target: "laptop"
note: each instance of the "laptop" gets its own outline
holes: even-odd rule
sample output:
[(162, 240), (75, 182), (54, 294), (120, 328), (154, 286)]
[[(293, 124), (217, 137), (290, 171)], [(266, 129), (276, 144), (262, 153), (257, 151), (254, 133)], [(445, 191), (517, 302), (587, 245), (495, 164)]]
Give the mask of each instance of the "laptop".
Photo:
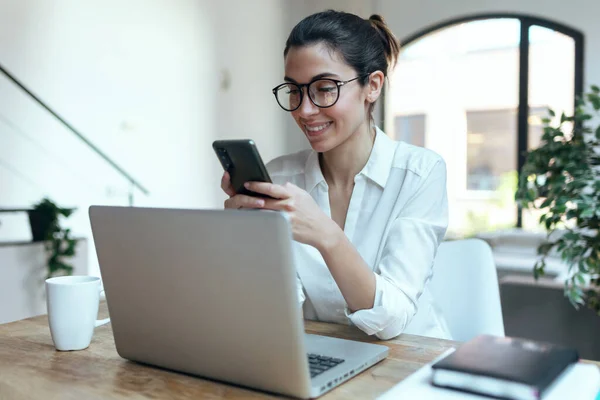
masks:
[(123, 358), (180, 372), (266, 391), (301, 398), (316, 398), (388, 356), (387, 346), (305, 334), (302, 311), (298, 304), (291, 229), (286, 214), (272, 211), (228, 210), (200, 210), (91, 206), (89, 212), (92, 230), (118, 354)]

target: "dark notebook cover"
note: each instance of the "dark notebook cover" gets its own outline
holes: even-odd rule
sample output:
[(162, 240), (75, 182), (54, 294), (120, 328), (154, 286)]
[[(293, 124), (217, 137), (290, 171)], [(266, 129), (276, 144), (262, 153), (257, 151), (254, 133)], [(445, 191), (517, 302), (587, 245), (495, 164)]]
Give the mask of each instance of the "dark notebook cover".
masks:
[(578, 361), (579, 357), (576, 350), (562, 347), (553, 344), (517, 338), (480, 335), (459, 347), (456, 351), (432, 366), (434, 371), (440, 369), (477, 375), (526, 384), (537, 389), (540, 394), (572, 363)]

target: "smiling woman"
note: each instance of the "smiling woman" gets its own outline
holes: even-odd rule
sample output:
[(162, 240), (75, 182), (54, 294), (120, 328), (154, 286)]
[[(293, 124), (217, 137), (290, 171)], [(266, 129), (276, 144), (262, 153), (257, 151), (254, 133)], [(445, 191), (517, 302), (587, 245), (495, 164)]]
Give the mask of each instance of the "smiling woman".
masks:
[(389, 70), (394, 66), (399, 50), (399, 43), (378, 14), (366, 20), (350, 13), (326, 11), (306, 17), (290, 33), (284, 52), (285, 68), (284, 82), (272, 90), (281, 108), (290, 113), (313, 149), (277, 158), (266, 165), (273, 183), (249, 182), (246, 188), (271, 198), (258, 199), (235, 194), (226, 173), (222, 179), (222, 189), (231, 197), (225, 201), (225, 208), (258, 208), (285, 211), (289, 214), (296, 247), (297, 282), (299, 302), (307, 319), (354, 324), (368, 334), (385, 340), (406, 332), (449, 339), (447, 326), (426, 286), (432, 275), (432, 265), (439, 244), (446, 232), (448, 216), (445, 162), (432, 151), (391, 140), (373, 123), (372, 110), (379, 97)]

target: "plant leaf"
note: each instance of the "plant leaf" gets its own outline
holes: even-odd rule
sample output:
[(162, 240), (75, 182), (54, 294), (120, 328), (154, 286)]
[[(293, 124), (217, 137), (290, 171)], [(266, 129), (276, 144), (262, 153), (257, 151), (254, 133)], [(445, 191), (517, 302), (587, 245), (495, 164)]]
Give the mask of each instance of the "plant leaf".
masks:
[(565, 122), (566, 120), (567, 122), (567, 117), (565, 113), (563, 111), (561, 114), (560, 120), (561, 124)]
[(553, 199), (551, 198), (546, 198), (539, 207), (541, 209), (545, 208), (549, 206), (550, 206), (553, 201)]
[(590, 218), (594, 216), (595, 214), (594, 210), (591, 208), (587, 208), (581, 213), (580, 218)]
[(580, 234), (573, 232), (566, 232), (563, 237), (565, 240), (574, 241), (580, 240), (581, 236)]

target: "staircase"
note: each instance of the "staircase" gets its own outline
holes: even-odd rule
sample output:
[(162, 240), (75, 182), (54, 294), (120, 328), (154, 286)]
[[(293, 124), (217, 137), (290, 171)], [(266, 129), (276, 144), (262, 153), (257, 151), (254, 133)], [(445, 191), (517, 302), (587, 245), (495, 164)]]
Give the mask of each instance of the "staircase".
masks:
[[(87, 209), (91, 204), (133, 206), (137, 198), (149, 196), (149, 191), (117, 162), (106, 154), (55, 110), (47, 104), (4, 67), (0, 64), (0, 209), (27, 208), (47, 195), (60, 206), (77, 208), (77, 210), (64, 224), (72, 229), (75, 235), (89, 239), (88, 273), (98, 275), (97, 262), (92, 240)], [(5, 223), (3, 238), (10, 238), (11, 233)]]

